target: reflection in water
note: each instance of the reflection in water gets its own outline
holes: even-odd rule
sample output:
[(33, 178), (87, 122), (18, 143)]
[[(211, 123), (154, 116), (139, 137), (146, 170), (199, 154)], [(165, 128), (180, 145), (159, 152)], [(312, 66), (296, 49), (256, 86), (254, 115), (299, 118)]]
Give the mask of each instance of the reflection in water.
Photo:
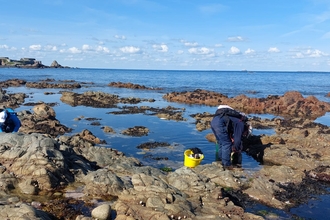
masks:
[[(63, 124), (74, 129), (70, 135), (81, 132), (84, 128), (90, 130), (94, 135), (107, 142), (106, 147), (114, 148), (125, 153), (125, 155), (135, 157), (140, 160), (143, 164), (153, 166), (158, 168), (169, 167), (175, 169), (182, 167), (184, 158), (183, 152), (187, 149), (197, 147), (201, 149), (205, 157), (201, 164), (209, 164), (215, 161), (215, 144), (206, 140), (205, 136), (212, 131), (209, 129), (201, 132), (197, 131), (193, 119), (188, 115), (204, 112), (208, 112), (213, 113), (215, 109), (212, 107), (193, 105), (188, 105), (164, 102), (161, 98), (161, 94), (136, 91), (122, 90), (126, 96), (131, 96), (136, 97), (140, 95), (143, 98), (155, 98), (158, 102), (151, 104), (155, 107), (164, 107), (170, 105), (176, 107), (186, 108), (185, 117), (189, 120), (180, 122), (159, 119), (158, 117), (139, 114), (121, 115), (113, 115), (107, 113), (118, 109), (103, 109), (81, 106), (72, 107), (65, 104), (59, 100), (60, 96), (59, 91), (53, 90), (54, 95), (43, 95), (44, 90), (30, 89), (19, 87), (14, 90), (9, 87), (8, 91), (29, 93), (33, 94), (25, 102), (55, 102), (60, 103), (54, 107), (56, 114), (56, 118)], [(324, 195), (318, 196), (319, 200), (311, 200), (308, 204), (292, 209), (290, 213), (303, 217), (315, 219), (324, 219), (321, 215), (330, 216), (330, 195)], [(150, 132), (147, 136), (139, 137), (133, 137), (122, 135), (121, 131), (134, 126), (144, 126), (149, 128)], [(243, 153), (243, 169), (248, 173), (254, 173), (263, 167), (247, 154)], [(170, 147), (155, 148), (148, 151), (137, 149), (137, 146), (143, 143), (152, 141), (165, 142), (170, 143)], [(288, 214), (283, 211), (269, 208), (264, 206), (259, 205), (252, 208), (257, 215), (259, 210), (268, 210), (268, 213), (275, 213), (283, 219), (289, 219)], [(91, 122), (83, 119), (79, 121), (75, 121), (74, 119), (81, 116), (88, 118), (101, 118), (100, 122), (100, 126), (90, 126)], [(271, 135), (275, 134), (274, 129), (253, 129), (253, 135)], [(330, 114), (328, 114), (316, 120), (316, 122), (330, 125)], [(102, 126), (110, 126), (115, 130), (115, 134), (103, 133)], [(153, 160), (148, 157), (143, 157), (147, 154), (152, 154), (153, 157), (167, 157), (169, 160)], [(30, 110), (30, 106), (22, 106), (16, 111)], [(274, 115), (254, 115), (263, 118), (263, 117), (272, 119)], [(149, 103), (142, 103), (139, 105), (152, 105)], [(116, 88), (115, 91), (120, 91)]]
[[(329, 203), (330, 205), (330, 196), (328, 195), (322, 195), (320, 196), (314, 196), (316, 197), (312, 199), (306, 204), (304, 204), (296, 208), (293, 208), (289, 211), (292, 213), (307, 219), (329, 219), (330, 208)], [(328, 190), (330, 194), (330, 187)]]
[(272, 129), (253, 129), (253, 135), (273, 135), (275, 134), (275, 130), (271, 128)]
[(329, 112), (327, 113), (323, 116), (316, 119), (315, 122), (318, 123), (328, 126), (330, 126), (330, 114)]

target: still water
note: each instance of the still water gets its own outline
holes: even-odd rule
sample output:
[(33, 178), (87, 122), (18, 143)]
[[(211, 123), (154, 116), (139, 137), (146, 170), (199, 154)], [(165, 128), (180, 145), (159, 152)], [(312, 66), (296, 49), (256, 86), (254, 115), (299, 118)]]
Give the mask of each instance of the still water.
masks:
[[(108, 114), (112, 111), (118, 111), (118, 108), (95, 108), (82, 106), (72, 107), (61, 102), (60, 89), (47, 89), (53, 95), (44, 95), (45, 90), (20, 87), (7, 89), (8, 94), (22, 92), (30, 95), (24, 102), (54, 102), (58, 104), (54, 107), (56, 117), (61, 123), (73, 129), (72, 134), (81, 132), (84, 128), (89, 130), (95, 135), (108, 143), (104, 146), (117, 149), (129, 156), (137, 157), (143, 164), (158, 167), (170, 167), (175, 169), (183, 166), (183, 150), (195, 147), (201, 148), (205, 156), (202, 164), (212, 163), (215, 158), (215, 145), (207, 141), (205, 137), (211, 130), (207, 130), (200, 132), (195, 129), (194, 119), (189, 115), (204, 112), (214, 113), (216, 107), (200, 105), (190, 105), (166, 102), (162, 97), (166, 92), (181, 91), (191, 91), (197, 89), (216, 91), (231, 97), (244, 94), (250, 97), (266, 97), (270, 95), (282, 95), (288, 91), (298, 91), (305, 97), (312, 95), (323, 101), (329, 102), (330, 98), (326, 96), (330, 91), (329, 81), (330, 73), (302, 72), (257, 72), (249, 73), (245, 72), (207, 71), (169, 71), (147, 70), (117, 70), (95, 69), (0, 69), (0, 76), (2, 81), (16, 78), (33, 82), (48, 79), (54, 79), (58, 81), (71, 80), (85, 83), (81, 89), (74, 89), (73, 92), (81, 93), (87, 91), (100, 91), (126, 97), (152, 98), (156, 100), (152, 103), (146, 102), (137, 104), (139, 106), (164, 107), (171, 106), (179, 108), (185, 108), (184, 117), (186, 121), (178, 121), (163, 120), (157, 117), (140, 114), (120, 115)], [(314, 197), (309, 203), (293, 209), (288, 213), (261, 206), (253, 207), (250, 212), (257, 212), (257, 210), (266, 210), (271, 213), (275, 213), (281, 219), (290, 219), (293, 214), (305, 219), (324, 219), (330, 215), (330, 195), (323, 195)], [(162, 90), (132, 90), (106, 86), (111, 82), (129, 82), (155, 88), (162, 88)], [(120, 131), (135, 126), (144, 126), (150, 129), (148, 136), (134, 137), (122, 135)], [(135, 148), (140, 144), (153, 141), (170, 143), (172, 147), (166, 148), (158, 148), (147, 151)], [(245, 170), (253, 172), (262, 167), (255, 160), (243, 153), (243, 165)], [(330, 126), (330, 114), (328, 113), (315, 121)], [(271, 135), (274, 131), (270, 129), (259, 130), (254, 129), (253, 134), (257, 135), (264, 134)], [(115, 130), (115, 134), (103, 133), (101, 126), (109, 126)], [(94, 126), (85, 118), (96, 118), (100, 126)], [(168, 160), (152, 160), (147, 156), (151, 154), (155, 157), (168, 157)], [(22, 106), (16, 111), (31, 110), (31, 106)], [(260, 117), (272, 118), (272, 115), (256, 115)], [(74, 119), (83, 115), (85, 119), (78, 121)]]

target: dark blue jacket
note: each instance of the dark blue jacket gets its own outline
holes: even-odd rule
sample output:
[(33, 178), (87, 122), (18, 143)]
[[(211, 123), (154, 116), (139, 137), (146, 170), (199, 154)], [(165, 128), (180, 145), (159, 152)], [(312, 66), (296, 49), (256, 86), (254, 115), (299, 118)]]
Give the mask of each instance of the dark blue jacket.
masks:
[(241, 140), (242, 142), (242, 137), (244, 130), (244, 122), (240, 119), (233, 117), (229, 117), (232, 123), (233, 129), (233, 134), (230, 134), (234, 140), (234, 144), (233, 142), (234, 147), (237, 151), (242, 150), (242, 145)]
[(5, 109), (6, 113), (7, 111), (7, 116), (6, 120), (0, 127), (0, 132), (13, 132), (13, 133), (18, 131), (21, 126), (21, 123), (18, 117), (17, 116), (16, 112), (12, 109), (10, 108)]
[[(211, 123), (212, 130), (214, 133), (216, 137), (218, 142), (222, 142), (217, 137), (221, 137), (221, 133), (227, 133), (228, 137), (234, 139), (234, 143), (232, 145), (236, 151), (238, 151), (242, 150), (242, 142), (241, 144), (242, 137), (244, 130), (244, 121), (242, 121), (242, 119), (225, 115), (216, 115), (213, 119)], [(224, 120), (219, 120), (222, 119)]]

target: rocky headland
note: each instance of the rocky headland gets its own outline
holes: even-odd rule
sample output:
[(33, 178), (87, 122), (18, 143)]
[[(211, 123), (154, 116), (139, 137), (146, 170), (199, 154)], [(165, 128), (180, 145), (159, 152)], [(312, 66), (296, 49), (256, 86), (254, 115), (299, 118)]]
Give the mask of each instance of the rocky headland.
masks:
[(10, 59), (9, 57), (0, 57), (0, 68), (28, 68), (32, 69), (43, 68), (69, 68), (71, 67), (61, 65), (55, 60), (52, 62), (50, 66), (49, 66), (42, 64), (42, 62), (37, 60), (34, 58), (22, 58), (19, 60)]
[[(61, 101), (72, 106), (92, 106), (97, 108), (112, 107), (120, 103), (136, 104), (142, 101), (138, 98), (123, 98), (117, 95), (100, 92), (85, 92), (80, 94), (65, 90), (71, 87), (78, 88), (80, 84), (75, 82), (27, 82), (23, 80), (15, 79), (0, 82), (0, 104), (7, 107), (16, 108), (22, 105), (33, 105), (33, 112), (25, 111), (17, 112), (22, 124), (18, 133), (0, 133), (0, 219), (75, 219), (79, 220), (108, 219), (126, 220), (142, 219), (277, 219), (269, 213), (253, 214), (245, 211), (246, 206), (259, 203), (285, 210), (307, 201), (312, 194), (326, 193), (324, 186), (330, 182), (330, 128), (312, 121), (330, 111), (330, 104), (311, 97), (304, 98), (299, 92), (292, 91), (280, 96), (270, 96), (266, 98), (249, 98), (243, 95), (232, 98), (211, 91), (199, 90), (191, 92), (176, 92), (165, 94), (163, 98), (171, 102), (193, 103), (215, 106), (221, 103), (225, 103), (246, 113), (269, 113), (280, 116), (271, 120), (252, 117), (249, 122), (256, 128), (274, 128), (276, 133), (272, 135), (253, 136), (244, 140), (244, 150), (264, 165), (256, 172), (247, 172), (243, 169), (226, 170), (217, 162), (198, 166), (194, 168), (183, 167), (169, 172), (141, 164), (136, 158), (128, 157), (120, 151), (107, 147), (105, 142), (86, 129), (74, 135), (66, 135), (71, 130), (56, 119), (56, 113), (52, 107), (52, 103), (24, 103), (27, 94), (21, 93), (7, 94), (5, 87), (34, 86), (42, 88), (63, 88)], [(128, 114), (141, 113), (171, 120), (185, 120), (182, 116), (185, 109), (170, 108), (155, 108), (148, 106), (138, 107), (118, 107), (119, 111), (108, 114)], [(210, 128), (211, 113), (204, 112), (190, 116), (196, 120), (196, 129), (201, 131)], [(148, 128), (136, 126), (122, 131), (127, 135), (137, 136), (147, 134)], [(166, 146), (166, 143), (153, 142), (140, 147)], [(216, 139), (210, 132), (205, 138), (212, 142)], [(104, 131), (112, 132), (110, 124)], [(153, 99), (143, 100), (153, 103)]]

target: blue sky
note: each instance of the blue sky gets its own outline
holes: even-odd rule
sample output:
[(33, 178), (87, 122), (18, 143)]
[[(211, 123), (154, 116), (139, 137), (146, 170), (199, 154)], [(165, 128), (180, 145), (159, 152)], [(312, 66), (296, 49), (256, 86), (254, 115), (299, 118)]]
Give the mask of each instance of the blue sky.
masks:
[(195, 70), (231, 70), (304, 71), (330, 71), (330, 0), (171, 0), (41, 0), (33, 1), (25, 0), (0, 0), (1, 9), (0, 18), (0, 55), (14, 59), (25, 57), (35, 58), (48, 66), (54, 60), (65, 66), (85, 68), (148, 69)]

